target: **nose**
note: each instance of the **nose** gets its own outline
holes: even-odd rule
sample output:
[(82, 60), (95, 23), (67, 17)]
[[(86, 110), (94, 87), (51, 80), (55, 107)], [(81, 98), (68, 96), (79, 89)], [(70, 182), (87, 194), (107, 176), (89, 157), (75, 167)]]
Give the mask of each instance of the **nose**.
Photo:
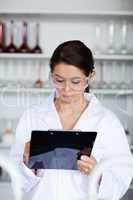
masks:
[(71, 90), (70, 83), (67, 81), (66, 81), (64, 86), (64, 90), (65, 92), (69, 92)]

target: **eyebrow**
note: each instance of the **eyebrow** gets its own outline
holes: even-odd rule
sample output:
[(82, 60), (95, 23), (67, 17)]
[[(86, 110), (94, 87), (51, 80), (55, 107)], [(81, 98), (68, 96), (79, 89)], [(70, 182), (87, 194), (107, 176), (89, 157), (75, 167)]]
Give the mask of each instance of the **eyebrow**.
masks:
[[(66, 79), (66, 78), (59, 75), (60, 74), (54, 74), (60, 78)], [(74, 77), (69, 78), (71, 79), (81, 79), (81, 77), (76, 77), (78, 76)]]

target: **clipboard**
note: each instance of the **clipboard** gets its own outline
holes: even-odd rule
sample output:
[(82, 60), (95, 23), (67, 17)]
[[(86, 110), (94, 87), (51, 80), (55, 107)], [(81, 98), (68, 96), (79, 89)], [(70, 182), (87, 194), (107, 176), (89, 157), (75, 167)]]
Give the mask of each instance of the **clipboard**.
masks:
[(48, 131), (33, 130), (31, 134), (30, 148), (29, 159), (27, 164), (29, 168), (34, 169), (62, 169), (77, 170), (77, 159), (80, 159), (80, 156), (83, 154), (90, 156), (97, 134), (97, 132), (91, 131), (69, 130), (46, 130)]

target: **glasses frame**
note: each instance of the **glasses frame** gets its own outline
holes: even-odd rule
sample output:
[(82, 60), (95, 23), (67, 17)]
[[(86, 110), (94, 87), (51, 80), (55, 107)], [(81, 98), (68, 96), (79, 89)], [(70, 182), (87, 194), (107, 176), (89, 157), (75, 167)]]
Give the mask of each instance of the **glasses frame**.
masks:
[(72, 85), (72, 79), (74, 78), (66, 78), (60, 77), (62, 78), (64, 82), (59, 84), (55, 82), (54, 78), (56, 77), (53, 77), (57, 75), (51, 74), (50, 78), (53, 85), (58, 89), (62, 89), (66, 87), (66, 82), (70, 81), (69, 82), (69, 86), (72, 90), (76, 91), (80, 91), (84, 90), (89, 86), (90, 76), (83, 78), (78, 78), (83, 81), (87, 81), (87, 82), (83, 87), (83, 84), (80, 88), (78, 85), (74, 87), (73, 86), (75, 85)]

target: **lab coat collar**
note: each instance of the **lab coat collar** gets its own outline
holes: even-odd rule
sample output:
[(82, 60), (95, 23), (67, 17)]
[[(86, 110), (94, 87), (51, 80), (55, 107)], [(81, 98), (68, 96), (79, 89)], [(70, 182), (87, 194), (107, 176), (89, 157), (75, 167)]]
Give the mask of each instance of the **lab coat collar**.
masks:
[[(90, 110), (94, 108), (97, 108), (102, 106), (101, 103), (94, 94), (90, 92), (91, 93), (84, 93), (85, 98), (89, 101), (89, 106), (87, 108)], [(55, 92), (54, 90), (49, 97), (45, 100), (45, 108), (47, 108), (47, 112), (49, 112), (53, 111), (53, 110), (55, 107), (54, 103), (54, 99), (57, 94), (56, 90)]]
[[(55, 91), (45, 100), (45, 104), (43, 108), (45, 111), (45, 115), (43, 115), (43, 119), (47, 125), (50, 130), (51, 126), (55, 128), (56, 129), (62, 129), (62, 127), (59, 116), (55, 107), (54, 100), (56, 93), (56, 91)], [(89, 102), (89, 106), (86, 109), (81, 117), (75, 125), (75, 128), (79, 128), (78, 127), (80, 123), (81, 125), (83, 120), (87, 120), (88, 122), (88, 116), (90, 119), (90, 115), (91, 117), (95, 114), (101, 109), (101, 104), (100, 102), (93, 93), (84, 93), (85, 97)]]

